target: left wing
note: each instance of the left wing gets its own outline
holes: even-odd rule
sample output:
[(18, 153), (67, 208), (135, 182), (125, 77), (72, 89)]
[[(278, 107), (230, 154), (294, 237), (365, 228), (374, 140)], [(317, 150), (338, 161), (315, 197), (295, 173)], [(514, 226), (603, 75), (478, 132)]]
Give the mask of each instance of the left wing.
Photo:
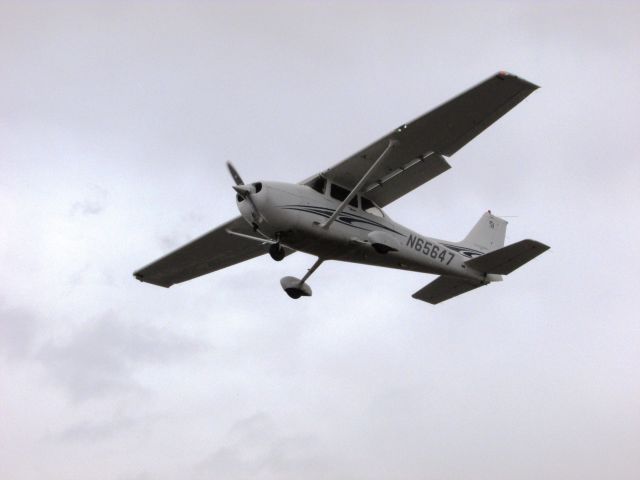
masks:
[(376, 169), (360, 193), (383, 207), (450, 168), (444, 157), (452, 155), (519, 103), (538, 87), (530, 82), (504, 72), (500, 72), (442, 105), (407, 124), (402, 125), (379, 140), (322, 173), (328, 179), (350, 190), (354, 187), (384, 150), (392, 142), (396, 144)]
[(236, 218), (222, 225), (135, 272), (134, 275), (138, 280), (167, 288), (174, 284), (186, 281), (197, 277), (250, 259), (267, 253), (269, 246), (260, 243), (227, 233), (226, 229), (248, 235), (255, 235), (251, 228), (241, 216)]

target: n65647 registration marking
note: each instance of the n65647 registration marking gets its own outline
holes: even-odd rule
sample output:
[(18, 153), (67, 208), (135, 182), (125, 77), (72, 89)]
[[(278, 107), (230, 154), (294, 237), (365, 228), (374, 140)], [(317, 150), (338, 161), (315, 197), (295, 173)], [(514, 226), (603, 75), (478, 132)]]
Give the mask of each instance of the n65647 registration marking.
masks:
[(438, 245), (413, 235), (409, 235), (406, 245), (427, 256), (444, 264), (449, 265), (451, 261), (454, 257), (453, 253)]

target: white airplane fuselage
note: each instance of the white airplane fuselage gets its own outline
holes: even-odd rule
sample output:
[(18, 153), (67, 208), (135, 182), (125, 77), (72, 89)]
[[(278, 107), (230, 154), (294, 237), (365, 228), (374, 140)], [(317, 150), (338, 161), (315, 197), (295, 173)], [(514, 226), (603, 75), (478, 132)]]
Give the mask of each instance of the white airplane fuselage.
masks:
[[(325, 260), (337, 260), (433, 274), (461, 277), (481, 284), (500, 279), (490, 274), (486, 275), (471, 268), (464, 263), (472, 257), (484, 253), (460, 246), (453, 242), (444, 241), (421, 235), (393, 221), (386, 214), (382, 217), (348, 205), (328, 228), (322, 228), (321, 224), (337, 209), (341, 202), (326, 194), (322, 194), (305, 185), (276, 182), (258, 182), (261, 186), (258, 192), (252, 193), (251, 197), (259, 213), (254, 212), (250, 202), (237, 197), (237, 205), (244, 219), (265, 235), (287, 247), (313, 255)], [(373, 244), (381, 244), (389, 249), (386, 253), (380, 253)]]

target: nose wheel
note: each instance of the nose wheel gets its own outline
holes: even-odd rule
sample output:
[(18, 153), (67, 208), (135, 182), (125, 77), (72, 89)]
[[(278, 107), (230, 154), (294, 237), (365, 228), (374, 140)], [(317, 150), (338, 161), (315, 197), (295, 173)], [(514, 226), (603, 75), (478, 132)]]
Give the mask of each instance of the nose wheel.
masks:
[(283, 247), (281, 246), (279, 242), (272, 244), (269, 248), (269, 253), (272, 259), (276, 261), (280, 261), (284, 259), (285, 255), (285, 251)]

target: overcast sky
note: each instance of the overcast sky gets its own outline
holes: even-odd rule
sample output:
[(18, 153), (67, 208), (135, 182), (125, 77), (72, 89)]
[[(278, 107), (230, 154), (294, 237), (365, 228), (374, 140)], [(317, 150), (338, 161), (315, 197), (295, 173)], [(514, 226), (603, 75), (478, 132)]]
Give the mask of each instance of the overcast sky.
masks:
[[(21, 2), (0, 1), (0, 475), (1, 479), (367, 479), (640, 479), (640, 328), (638, 318), (640, 167), (640, 61), (640, 5), (632, 3), (484, 2), (387, 3)], [(299, 181), (342, 160), (370, 142), (504, 68), (543, 87), (450, 159), (451, 170), (385, 209), (393, 219), (427, 235), (459, 241), (486, 209), (508, 217), (507, 243), (530, 237), (552, 246), (550, 251), (498, 283), (434, 307), (410, 297), (434, 277), (329, 261), (309, 280), (315, 296), (292, 302), (281, 290), (278, 279), (286, 275), (301, 276), (315, 259), (300, 252), (277, 264), (265, 256), (169, 289), (138, 283), (131, 272), (237, 214), (225, 161), (232, 160), (245, 180)]]

